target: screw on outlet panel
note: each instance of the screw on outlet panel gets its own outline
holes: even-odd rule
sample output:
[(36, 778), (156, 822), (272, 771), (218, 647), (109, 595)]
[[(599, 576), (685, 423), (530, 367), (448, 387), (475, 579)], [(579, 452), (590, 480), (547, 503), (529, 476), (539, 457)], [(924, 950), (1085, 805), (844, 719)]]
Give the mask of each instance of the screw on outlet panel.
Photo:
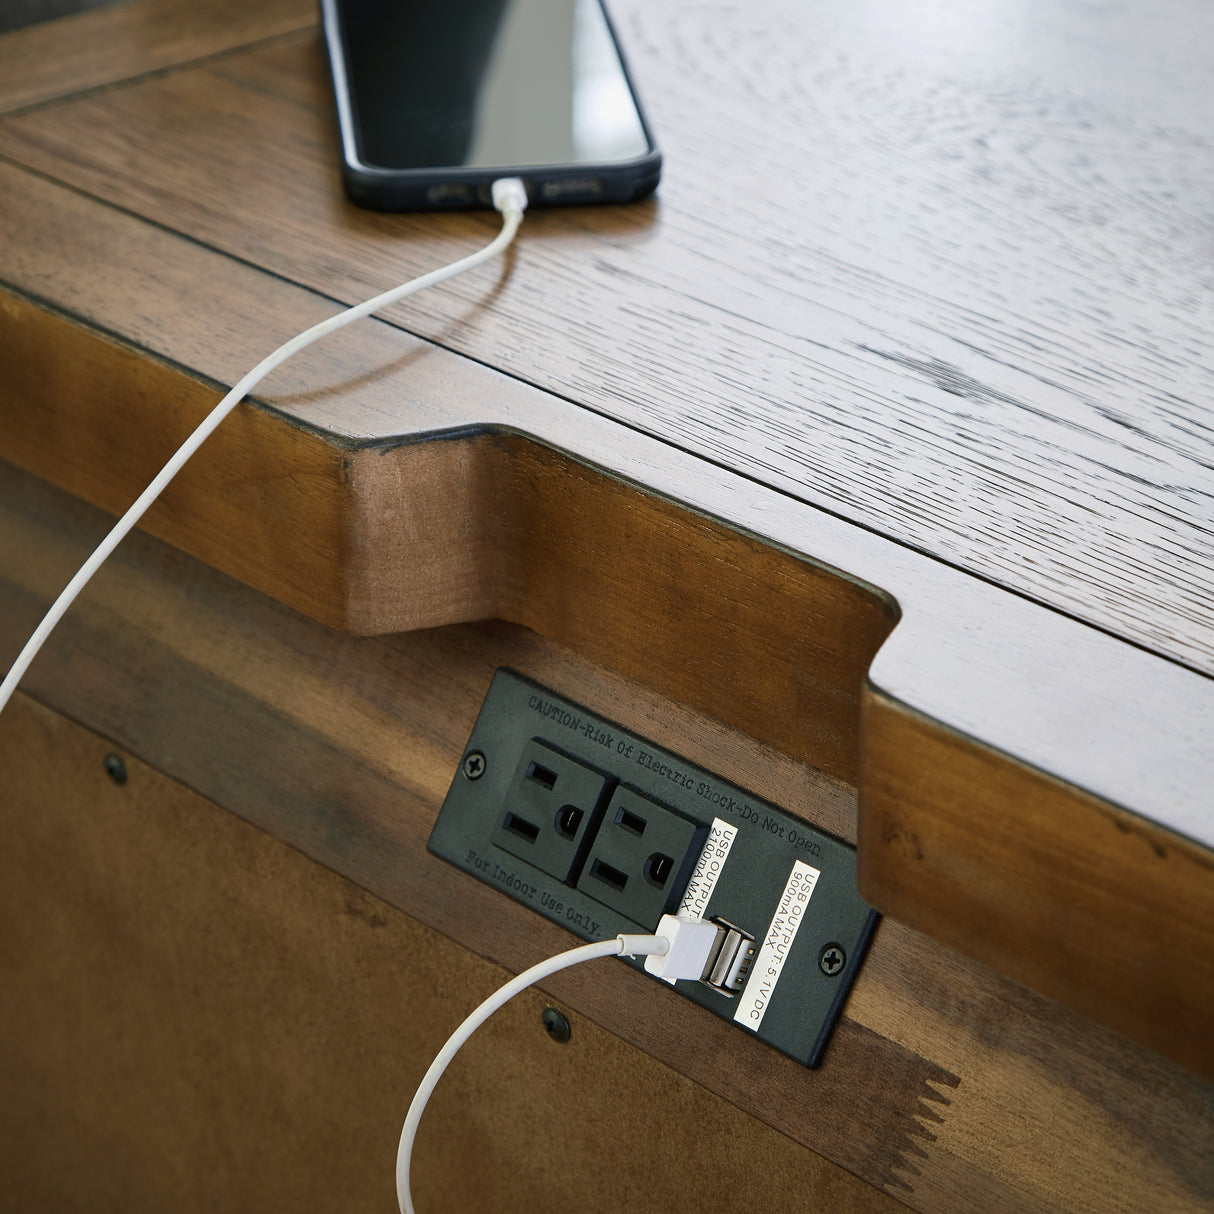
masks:
[(829, 943), (820, 952), (818, 964), (823, 974), (827, 976), (837, 976), (843, 969), (846, 962), (846, 956), (842, 948), (837, 943)]
[(566, 1016), (556, 1008), (549, 1006), (542, 1013), (542, 1023), (547, 1033), (554, 1042), (565, 1043), (569, 1041), (571, 1036), (571, 1026)]
[(106, 773), (115, 784), (121, 786), (127, 782), (127, 770), (124, 760), (117, 754), (111, 752), (104, 757), (104, 766)]
[(484, 775), (487, 768), (487, 764), (484, 754), (479, 751), (475, 750), (468, 753), (463, 760), (462, 770), (466, 778), (474, 781), (479, 779)]

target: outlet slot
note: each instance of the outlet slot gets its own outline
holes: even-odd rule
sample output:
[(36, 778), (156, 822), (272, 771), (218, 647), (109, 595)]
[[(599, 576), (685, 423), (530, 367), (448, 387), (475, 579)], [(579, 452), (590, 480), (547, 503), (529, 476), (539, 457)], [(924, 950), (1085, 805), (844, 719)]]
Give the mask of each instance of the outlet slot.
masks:
[(498, 824), (491, 837), (494, 844), (566, 885), (576, 881), (583, 868), (590, 841), (615, 781), (605, 773), (536, 737), (523, 744), (521, 755), (510, 757), (515, 773), (501, 796)]
[(504, 828), (508, 831), (529, 843), (534, 844), (538, 838), (540, 831), (539, 827), (511, 812), (507, 812), (503, 824)]
[(653, 853), (647, 859), (643, 867), (643, 876), (648, 883), (658, 889), (664, 889), (673, 871), (674, 862), (672, 857), (661, 853)]
[(549, 791), (554, 790), (557, 780), (557, 773), (531, 760), (528, 764), (524, 779), (536, 782)]
[(575, 806), (565, 805), (558, 812), (555, 823), (557, 831), (562, 837), (568, 840), (573, 840), (577, 838), (579, 828), (585, 816), (584, 811)]
[(615, 819), (617, 825), (639, 837), (643, 835), (646, 825), (645, 819), (622, 807), (617, 812)]
[(626, 874), (597, 858), (592, 864), (590, 870), (590, 875), (593, 879), (603, 882), (620, 894), (624, 892), (628, 883), (628, 878)]
[[(614, 790), (601, 826), (590, 842), (588, 868), (577, 887), (647, 931), (653, 931), (663, 914), (675, 910), (704, 846), (709, 828), (707, 823), (640, 793), (633, 787), (621, 785)], [(608, 870), (616, 874), (622, 881), (603, 876)]]
[(718, 940), (713, 954), (710, 958), (706, 972), (700, 981), (731, 998), (743, 989), (753, 964), (756, 953), (754, 937), (723, 918), (715, 917), (711, 920), (718, 928)]

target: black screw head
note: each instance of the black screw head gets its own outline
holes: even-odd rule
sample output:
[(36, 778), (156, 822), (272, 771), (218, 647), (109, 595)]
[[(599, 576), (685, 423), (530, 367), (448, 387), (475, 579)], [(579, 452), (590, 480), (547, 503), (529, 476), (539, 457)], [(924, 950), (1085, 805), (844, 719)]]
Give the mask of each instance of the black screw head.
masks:
[(463, 760), (462, 769), (463, 773), (467, 779), (474, 781), (479, 779), (484, 775), (487, 768), (487, 764), (484, 754), (477, 749), (468, 753)]
[(571, 1036), (571, 1026), (566, 1016), (556, 1008), (549, 1006), (542, 1013), (542, 1023), (547, 1033), (554, 1042), (565, 1043), (569, 1041)]
[(121, 786), (126, 784), (128, 776), (124, 760), (117, 754), (111, 752), (104, 757), (104, 766), (106, 773), (115, 784)]
[(824, 975), (832, 977), (836, 976), (844, 969), (846, 962), (846, 956), (844, 950), (836, 943), (829, 943), (823, 947), (820, 953), (818, 963), (821, 971)]

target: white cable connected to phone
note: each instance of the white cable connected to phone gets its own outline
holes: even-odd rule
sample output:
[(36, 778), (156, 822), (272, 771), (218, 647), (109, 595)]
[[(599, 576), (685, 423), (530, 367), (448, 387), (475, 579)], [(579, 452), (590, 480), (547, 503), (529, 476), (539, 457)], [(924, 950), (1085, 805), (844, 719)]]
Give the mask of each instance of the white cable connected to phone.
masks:
[(27, 642), (0, 685), (0, 712), (6, 706), (22, 677), (56, 625), (91, 578), (135, 525), (190, 457), (255, 386), (290, 357), (316, 341), (410, 295), (478, 266), (505, 250), (515, 238), (527, 205), (526, 189), (520, 178), (502, 178), (493, 183), (491, 191), (492, 204), (504, 217), (498, 237), (476, 253), (389, 290), (321, 322), (286, 342), (245, 375), (210, 412), (109, 532), (54, 602)]
[(646, 956), (646, 972), (669, 979), (700, 979), (719, 933), (717, 924), (664, 914), (654, 935), (625, 935), (584, 945), (554, 956), (524, 971), (480, 1004), (452, 1034), (429, 1067), (415, 1093), (402, 1128), (396, 1160), (396, 1185), (400, 1214), (415, 1214), (410, 1187), (410, 1167), (415, 1138), (422, 1113), (438, 1082), (459, 1049), (490, 1016), (513, 997), (542, 979), (579, 963), (607, 956)]

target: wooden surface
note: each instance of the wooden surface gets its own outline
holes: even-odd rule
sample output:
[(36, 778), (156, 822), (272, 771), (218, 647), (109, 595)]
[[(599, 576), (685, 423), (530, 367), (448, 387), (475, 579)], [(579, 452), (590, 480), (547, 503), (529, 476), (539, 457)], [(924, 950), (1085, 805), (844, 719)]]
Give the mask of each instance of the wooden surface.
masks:
[[(643, 683), (626, 698), (663, 723), (680, 701), (845, 781), (860, 779), (864, 888), (885, 909), (1199, 1068), (1207, 1068), (1214, 762), (1208, 284), (1201, 259), (1212, 173), (1207, 8), (1021, 4), (978, 16), (941, 2), (915, 12), (668, 6), (622, 0), (614, 9), (668, 155), (660, 199), (631, 209), (534, 213), (507, 264), (451, 284), (285, 367), (221, 432), (148, 521), (155, 533), (316, 618), (365, 633), (501, 614)], [(215, 396), (273, 346), (348, 300), (466, 252), (493, 230), (486, 216), (371, 216), (340, 198), (330, 109), (311, 4), (282, 2), (245, 13), (147, 0), (0, 40), (0, 182), (0, 454), (110, 510), (124, 505)], [(308, 648), (341, 662), (364, 643), (305, 634), (259, 692), (240, 659), (275, 646), (242, 617), (218, 630), (209, 603), (206, 654), (145, 661), (149, 637), (172, 650), (179, 621), (138, 577), (69, 652), (103, 684), (121, 654), (140, 671), (130, 704), (69, 705), (77, 679), (53, 653), (31, 675), (39, 695), (107, 731), (122, 719), (142, 754), (244, 814), (253, 788), (298, 802), (274, 749), (172, 733), (249, 695), (286, 756), (302, 711), (273, 697), (333, 693), (294, 667)], [(923, 1210), (975, 1193), (992, 1150), (1012, 1205), (1057, 1208), (1109, 1196), (1093, 1162), (1074, 1171), (1086, 1194), (1022, 1172), (1033, 1150), (1000, 1110), (1031, 1107), (1038, 1080), (1095, 1028), (1065, 1017), (1032, 1068), (984, 1072), (982, 1098), (912, 1192)], [(338, 866), (380, 837), (382, 822), (346, 817), (336, 788), (362, 788), (384, 755), (325, 722), (315, 810), (261, 824)], [(1163, 1192), (1209, 1198), (1193, 1149), (1209, 1100), (1180, 1099), (1157, 1062), (1122, 1043), (1100, 1047), (1152, 1086), (1188, 1147), (1155, 1143), (1135, 1166)], [(41, 562), (79, 549), (72, 526), (26, 529), (6, 558), (9, 651), (71, 561)], [(954, 1017), (946, 1031), (980, 1042), (991, 1015), (1032, 1035), (1046, 1004), (978, 970)], [(911, 1139), (876, 1119), (894, 1155), (848, 1155), (872, 1110), (857, 1104), (823, 1152), (877, 1184), (906, 1184)], [(1075, 1062), (1059, 1096), (1078, 1159), (1120, 1081), (1079, 1079)], [(473, 695), (455, 649), (395, 669), (406, 697), (426, 680)], [(904, 1015), (875, 1032), (956, 1077), (966, 1072), (951, 1049), (926, 1046)], [(357, 880), (453, 931), (370, 859)], [(434, 810), (452, 756), (444, 753), (415, 802), (422, 817)], [(905, 1056), (853, 1038), (869, 1069)], [(792, 1101), (752, 1109), (786, 1129)], [(1096, 830), (1100, 865), (1069, 850)], [(852, 797), (827, 780), (825, 819)], [(726, 646), (698, 649), (689, 614)], [(1119, 1177), (1111, 1133), (1093, 1159)], [(742, 763), (752, 788), (773, 779), (753, 758)], [(799, 793), (777, 780), (769, 795), (795, 808)], [(1165, 955), (1155, 970), (1141, 956), (1144, 939)], [(218, 685), (199, 674), (226, 652)], [(737, 188), (719, 165), (747, 165)], [(723, 1093), (748, 1109), (746, 1085)]]
[[(602, 425), (597, 409), (648, 427), (628, 411), (638, 406), (655, 417), (693, 381), (665, 370), (700, 342), (696, 294), (665, 310), (639, 271), (670, 257), (701, 272), (697, 287), (709, 299), (728, 275), (787, 263), (787, 240), (763, 262), (739, 243), (734, 271), (711, 252), (731, 242), (695, 240), (671, 207), (696, 159), (673, 154), (660, 205), (535, 214), (506, 275), (485, 273), (397, 311), (392, 318), (458, 350), (474, 339), (479, 357), (505, 375), (392, 335), (393, 325), (368, 326), (374, 336), (307, 357), (268, 388), (280, 409), (329, 436), (335, 445), (479, 424), (520, 428), (564, 446), (757, 534), (817, 558), (898, 597), (904, 620), (871, 671), (883, 690), (937, 720), (1209, 846), (1214, 840), (1209, 788), (1214, 784), (1214, 712), (1207, 683), (1008, 601), (994, 612), (981, 584), (916, 561), (908, 548), (874, 544), (866, 532), (832, 526), (832, 517), (683, 457), (667, 442), (694, 443), (663, 425), (663, 441), (642, 444), (633, 429)], [(341, 200), (332, 161), (329, 105), (314, 34), (261, 45), (266, 26), (251, 48), (18, 115), (0, 129), (0, 153), (71, 185), (59, 191), (32, 171), (9, 168), (3, 209), (6, 279), (17, 290), (220, 383), (231, 383), (272, 345), (329, 310), (324, 298), (289, 287), (280, 275), (331, 295), (364, 291), (462, 253), (492, 228), (482, 217), (395, 217), (359, 212)], [(1030, 479), (1001, 477), (1001, 461), (1018, 459), (1011, 414), (981, 476), (1000, 500), (999, 518), (1026, 593), (1047, 597), (1037, 527), (1055, 543), (1074, 579), (1067, 592), (1096, 623), (1129, 595), (1142, 611), (1124, 634), (1149, 645), (1162, 628), (1169, 654), (1200, 647), (1211, 633), (1207, 596), (1189, 623), (1150, 604), (1173, 596), (1150, 569), (1155, 549), (1146, 543), (1097, 589), (1086, 580), (1068, 528), (1032, 495)], [(1089, 56), (1125, 35), (1125, 55), (1172, 48), (1176, 64), (1135, 75), (1135, 89), (1157, 88), (1172, 118), (1203, 111), (1184, 68), (1205, 44), (1183, 32), (1208, 18), (1199, 10), (1133, 41), (1137, 10), (1127, 6), (1117, 27), (1093, 26), (1104, 41), (1078, 38), (1094, 10), (1067, 8), (1024, 26), (1039, 40), (1075, 38)], [(760, 383), (773, 354), (770, 341), (730, 342), (730, 427), (697, 412), (695, 433), (739, 449), (724, 462), (752, 475), (747, 435), (762, 419)], [(939, 542), (922, 546), (949, 560), (959, 462), (924, 418), (912, 428), (937, 455), (898, 466), (931, 492)], [(716, 41), (685, 36), (649, 45), (641, 17), (623, 15), (640, 63), (669, 45), (682, 48), (654, 85), (690, 90), (690, 64), (706, 71)], [(171, 538), (192, 552), (227, 552), (227, 568), (247, 576), (242, 533), (221, 532), (208, 511), (180, 511)], [(102, 502), (112, 508), (138, 491), (138, 470), (121, 461), (106, 469), (37, 465), (43, 474), (86, 494), (111, 475)], [(1172, 495), (1201, 504), (1203, 472), (1177, 456), (1160, 484), (1132, 482), (1180, 520), (1192, 513)], [(903, 50), (874, 16), (870, 55), (918, 53), (932, 72), (973, 58), (955, 41), (940, 62), (907, 30)], [(962, 399), (904, 390), (882, 379), (855, 397), (890, 407), (889, 425), (918, 402)], [(314, 520), (278, 519), (272, 504), (294, 490), (291, 474), (280, 485), (256, 487), (270, 502), (243, 525), (307, 535)], [(826, 437), (796, 394), (788, 397), (788, 430), (826, 453)], [(728, 32), (736, 12), (654, 6), (645, 10)], [(1177, 550), (1169, 559), (1182, 595), (1198, 594), (1208, 565)], [(143, 412), (132, 436), (106, 435), (152, 463), (159, 456)], [(865, 31), (836, 17), (803, 41), (820, 51), (824, 35), (863, 41)], [(602, 361), (614, 351), (643, 383), (625, 392)], [(1079, 485), (1062, 434), (1048, 443), (1067, 485)], [(904, 493), (882, 474), (852, 477), (852, 491)], [(774, 197), (764, 231), (788, 231), (787, 192)], [(1113, 492), (1074, 492), (1082, 510), (1105, 511)], [(1201, 171), (1204, 126), (1186, 150), (1185, 175)], [(707, 108), (696, 139), (729, 136)], [(867, 270), (845, 292), (857, 310), (869, 294)], [(196, 37), (209, 49), (228, 27), (217, 18)], [(210, 253), (195, 241), (248, 257), (271, 273)], [(797, 492), (813, 498), (829, 469), (814, 469)], [(80, 423), (67, 414), (45, 419), (56, 438)], [(1173, 359), (1201, 376), (1200, 343), (1183, 338), (1195, 359)], [(971, 541), (1000, 562), (1000, 546), (978, 529)], [(559, 377), (554, 394), (529, 390), (524, 379)], [(993, 35), (997, 22), (978, 41), (991, 57), (1006, 43)], [(58, 370), (54, 361), (34, 364), (31, 374), (43, 383)], [(1079, 542), (1103, 561), (1104, 540), (1085, 533)], [(667, 153), (679, 148), (679, 118), (671, 112)], [(854, 435), (853, 413), (836, 408), (835, 424)], [(645, 342), (667, 341), (666, 360), (648, 357)], [(1082, 430), (1064, 419), (1063, 430), (1087, 453)], [(827, 352), (818, 349), (802, 370), (816, 375)], [(685, 128), (704, 107), (679, 107)], [(853, 78), (818, 76), (819, 91)], [(561, 326), (577, 322), (579, 339), (565, 342)], [(907, 313), (918, 323), (923, 301), (911, 298)], [(752, 290), (733, 299), (757, 303), (768, 296)], [(872, 206), (901, 206), (888, 190)], [(1200, 262), (1170, 258), (1175, 273)], [(275, 436), (290, 447), (298, 438), (283, 428)], [(756, 225), (743, 213), (738, 240)], [(832, 233), (853, 248), (859, 233)], [(767, 46), (759, 36), (732, 46)], [(1118, 517), (1139, 526), (1133, 507)], [(826, 128), (798, 128), (799, 140)]]
[[(942, 774), (899, 745), (885, 747), (862, 788), (874, 825), (864, 836), (863, 891), (877, 905), (1203, 1072), (1214, 1073), (1205, 1022), (1214, 1007), (1214, 956), (1201, 926), (1214, 915), (1206, 851), (1214, 837), (1214, 689), (1208, 681), (781, 498), (771, 498), (525, 386), (374, 323), (310, 354), (266, 385), (275, 404), (310, 424), (284, 426), (272, 411), (243, 410), (207, 445), (148, 521), (158, 533), (302, 610), (341, 627), (373, 632), (498, 616), (524, 624), (847, 780), (858, 779), (864, 670), (895, 619), (889, 592), (905, 614), (868, 673), (883, 698), (936, 721), (944, 752), (968, 734), (1004, 763), (1010, 754), (1064, 782), (1059, 809), (1044, 815), (1021, 794), (1043, 784), (1033, 773), (964, 789), (950, 830), (938, 815)], [(51, 185), (0, 170), (0, 194), (30, 240), (14, 249), (8, 274), (21, 291), (51, 292), (74, 321), (18, 293), (8, 298), (1, 340), (9, 362), (7, 454), (32, 470), (118, 510), (210, 404), (209, 380), (235, 378), (252, 361), (262, 328), (287, 336), (323, 315), (324, 302), (127, 217), (103, 212)], [(582, 459), (610, 464), (694, 509), (689, 512), (510, 435), (517, 425)], [(402, 383), (411, 425), (423, 432), (467, 433), (491, 419), (498, 432), (468, 441), (400, 442)], [(222, 308), (242, 324), (221, 342), (187, 324), (191, 307)], [(1091, 833), (1105, 862), (1080, 880), (1070, 858)], [(767, 543), (707, 522), (699, 511), (726, 515)], [(995, 838), (1005, 882), (987, 867)], [(909, 852), (888, 824), (920, 841)], [(143, 298), (126, 297), (122, 283), (134, 281)], [(143, 358), (129, 345), (176, 359)], [(360, 440), (333, 441), (357, 426)]]
[[(1207, 247), (1214, 164), (1214, 96), (1209, 88), (1214, 14), (1201, 0), (1121, 3), (1114, 14), (1076, 1), (1022, 0), (976, 14), (948, 0), (917, 6), (913, 19), (893, 4), (854, 10), (790, 0), (775, 6), (674, 5), (620, 0), (613, 9), (667, 155), (659, 200), (638, 207), (537, 213), (490, 309), (470, 282), (394, 310), (392, 319), (451, 348), (1206, 671), (1214, 672), (1209, 399), (1214, 391)], [(484, 228), (478, 218), (389, 217), (359, 213), (340, 198), (330, 100), (318, 36), (310, 31), (22, 115), (0, 124), (0, 154), (336, 299), (355, 300), (447, 259)], [(209, 49), (219, 14), (194, 36)]]
[[(34, 1211), (380, 1211), (392, 1210), (395, 1144), (411, 1092), (443, 1040), (472, 1006), (504, 982), (508, 974), (126, 755), (127, 784), (118, 787), (104, 773), (108, 741), (22, 698), (0, 748), (8, 778), (1, 814), (7, 844), (0, 854), (0, 1074), (4, 1087), (0, 1157), (7, 1209)], [(571, 1011), (572, 1040), (557, 1046), (541, 1028), (544, 994), (528, 991), (477, 1033), (441, 1082), (420, 1129), (413, 1173), (417, 1208), (542, 1212), (828, 1209), (846, 1214), (890, 1214), (905, 1207)], [(649, 1152), (604, 1150), (605, 1127), (626, 1118), (634, 1142), (666, 1141), (676, 1126), (689, 1129), (667, 1163), (668, 1184), (655, 1184)]]
[[(224, 449), (204, 475), (187, 468), (166, 499), (181, 505), (149, 516), (152, 530), (320, 618), (365, 631), (357, 610), (376, 612), (380, 627), (404, 627), (417, 620), (416, 588), (405, 603), (390, 568), (383, 583), (348, 587), (327, 545), (317, 554), (297, 542), (333, 524), (316, 506), (315, 464), (302, 454), (301, 428), (330, 441), (329, 467), (341, 470), (352, 447), (395, 450), (409, 437), (490, 428), (521, 430), (781, 546), (803, 553), (896, 595), (904, 617), (870, 673), (883, 689), (934, 718), (1209, 845), (1214, 845), (1209, 789), (1214, 782), (1214, 693), (1209, 682), (1042, 611), (928, 560), (737, 478), (562, 400), (372, 321), (304, 354), (266, 382), (262, 399), (297, 424), (264, 430), (292, 461), (282, 472), (226, 471), (242, 443)], [(10, 302), (5, 450), (9, 457), (115, 511), (128, 502), (208, 404), (195, 380), (232, 383), (271, 347), (336, 309), (322, 298), (19, 170), (0, 170), (6, 277), (14, 290), (111, 338), (101, 359), (93, 340), (89, 378), (57, 388), (70, 369), (52, 345), (36, 358), (21, 353), (40, 340), (17, 329), (30, 312)], [(489, 270), (472, 286), (471, 323), (487, 323), (502, 285), (501, 271)], [(158, 373), (120, 355), (126, 345), (187, 372), (150, 394), (140, 378)], [(388, 520), (410, 505), (395, 500), (364, 499), (362, 518)], [(246, 446), (258, 420), (232, 418)], [(275, 451), (256, 445), (253, 469), (274, 461)], [(81, 383), (90, 383), (90, 407), (79, 406)], [(297, 541), (288, 548), (274, 541), (284, 530)], [(313, 589), (326, 584), (326, 602)]]
[(0, 111), (13, 111), (191, 63), (311, 26), (315, 16), (296, 0), (261, 0), (254, 6), (234, 0), (209, 0), (205, 7), (187, 0), (127, 0), (97, 11), (83, 12), (66, 19), (30, 25), (4, 36), (0, 60)]
[[(624, 490), (619, 482), (509, 433), (386, 448), (338, 449), (300, 428), (278, 443), (276, 420), (263, 411), (245, 410), (220, 431), (158, 506), (151, 526), (177, 539), (181, 520), (212, 514), (202, 534), (188, 523), (201, 557), (332, 625), (367, 634), (497, 617), (521, 623), (690, 704), (854, 783), (858, 764), (860, 688), (875, 652), (895, 622), (889, 599), (833, 573), (649, 495)], [(206, 388), (163, 364), (144, 361), (88, 330), (13, 296), (0, 337), (0, 354), (32, 372), (10, 382), (9, 455), (52, 479), (69, 465), (84, 496), (118, 507), (130, 481), (155, 475), (147, 446), (128, 444), (112, 430), (111, 407), (175, 429), (166, 446), (187, 434)], [(308, 520), (299, 544), (282, 545), (283, 521)], [(62, 403), (97, 400), (76, 425), (62, 412)], [(60, 371), (50, 383), (33, 369), (53, 363)], [(160, 401), (171, 394), (184, 406), (170, 413)]]
[[(1176, 836), (1143, 828), (1138, 819), (944, 729), (869, 688), (864, 700), (861, 786), (864, 802), (859, 839), (859, 883), (876, 905), (914, 907), (916, 925), (935, 938), (959, 941), (968, 952), (1004, 973), (1015, 975), (1093, 1018), (1111, 1024), (1207, 1077), (1214, 1076), (1214, 969), (1211, 960), (1211, 927), (1214, 922), (1214, 864), (1209, 853)], [(960, 889), (978, 925), (956, 923)]]
[[(426, 839), (493, 670), (503, 663), (539, 680), (846, 838), (855, 833), (855, 790), (514, 625), (484, 624), (359, 639), (327, 630), (148, 537), (127, 544), (32, 673), (28, 691), (77, 721), (103, 723), (112, 745), (134, 754), (447, 936), (514, 971), (568, 944), (568, 934), (425, 852)], [(1214, 1200), (1209, 1143), (1214, 1132), (1214, 1087), (1152, 1053), (885, 919), (820, 1071), (808, 1071), (624, 966), (569, 972), (550, 983), (549, 994), (803, 1145), (921, 1211), (984, 1210), (1205, 1210)], [(94, 511), (21, 477), (32, 497), (0, 527), (11, 547), (0, 564), (22, 574), (0, 592), (0, 634), (12, 635), (37, 614), (42, 594), (100, 521)]]

